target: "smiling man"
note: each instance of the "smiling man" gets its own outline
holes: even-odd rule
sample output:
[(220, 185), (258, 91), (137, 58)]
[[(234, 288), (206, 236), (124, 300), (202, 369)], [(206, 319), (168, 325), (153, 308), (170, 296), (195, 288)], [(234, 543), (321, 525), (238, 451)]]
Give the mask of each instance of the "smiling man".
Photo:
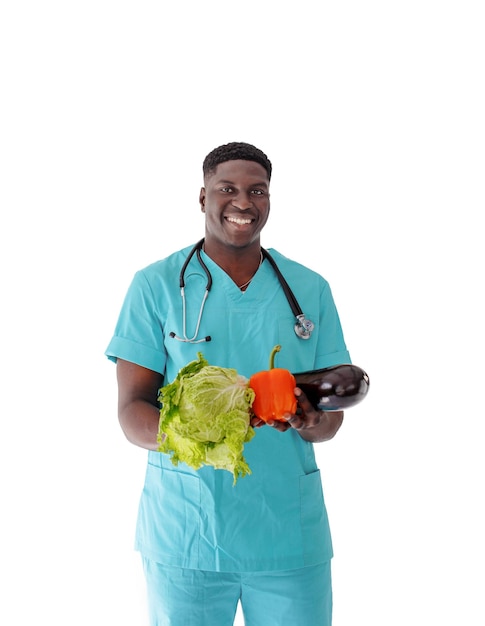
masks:
[(173, 464), (168, 454), (158, 452), (159, 407), (157, 390), (174, 380), (181, 369), (196, 359), (200, 350), (211, 365), (234, 369), (246, 378), (268, 367), (268, 358), (276, 343), (282, 346), (277, 366), (297, 373), (351, 362), (330, 288), (324, 277), (272, 249), (262, 249), (260, 236), (269, 216), (272, 164), (263, 152), (251, 144), (236, 142), (217, 147), (203, 161), (204, 184), (199, 195), (200, 208), (205, 215), (205, 237), (197, 244), (174, 253), (136, 273), (127, 294), (106, 356), (117, 363), (119, 421), (128, 441), (149, 450), (145, 483), (140, 503), (135, 546), (141, 552), (147, 583), (151, 625), (232, 626), (239, 601), (247, 626), (330, 626), (332, 613), (331, 562), (333, 550), (320, 477), (312, 444), (332, 439), (342, 424), (343, 412), (326, 412), (315, 409), (300, 389), (296, 388), (297, 410), (282, 421), (266, 424), (253, 415), (250, 423), (256, 434), (246, 443), (244, 453), (252, 473), (233, 484), (231, 473), (206, 465), (197, 470), (184, 463)]
[[(226, 257), (228, 249), (234, 248), (233, 255), (239, 260), (236, 264), (240, 268), (247, 261), (253, 261), (253, 275), (257, 268), (260, 255), (260, 233), (267, 221), (270, 209), (270, 196), (269, 191), (271, 172), (271, 166), (264, 167), (261, 163), (240, 159), (230, 160), (217, 164), (217, 155), (222, 153), (220, 148), (205, 159), (203, 167), (205, 185), (201, 190), (199, 199), (202, 210), (206, 215), (205, 232), (205, 249), (209, 255), (216, 254)], [(251, 271), (251, 267), (246, 267), (245, 272)]]

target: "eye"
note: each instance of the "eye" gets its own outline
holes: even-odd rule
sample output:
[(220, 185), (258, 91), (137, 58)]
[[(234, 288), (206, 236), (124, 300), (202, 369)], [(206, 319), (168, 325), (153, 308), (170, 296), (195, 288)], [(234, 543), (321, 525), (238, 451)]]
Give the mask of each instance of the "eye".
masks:
[(264, 195), (265, 192), (262, 190), (258, 189), (254, 189), (253, 191), (252, 189), (252, 194), (261, 196)]
[(220, 187), (220, 191), (222, 191), (224, 193), (229, 193), (233, 192), (233, 188), (228, 186), (226, 186), (221, 188)]

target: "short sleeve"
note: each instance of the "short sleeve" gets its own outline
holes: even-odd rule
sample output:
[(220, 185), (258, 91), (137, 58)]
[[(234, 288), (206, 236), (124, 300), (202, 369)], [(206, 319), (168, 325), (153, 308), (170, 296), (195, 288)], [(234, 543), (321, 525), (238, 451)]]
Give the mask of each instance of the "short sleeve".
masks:
[(105, 352), (106, 357), (115, 362), (118, 358), (129, 361), (151, 370), (164, 374), (167, 356), (164, 347), (164, 341), (162, 320), (152, 288), (143, 270), (139, 270), (135, 275), (125, 297), (113, 336)]
[(320, 311), (320, 328), (315, 363), (316, 368), (319, 369), (341, 364), (351, 364), (351, 358), (347, 349), (337, 308), (332, 294), (330, 286), (327, 281), (323, 280), (323, 287), (321, 292)]

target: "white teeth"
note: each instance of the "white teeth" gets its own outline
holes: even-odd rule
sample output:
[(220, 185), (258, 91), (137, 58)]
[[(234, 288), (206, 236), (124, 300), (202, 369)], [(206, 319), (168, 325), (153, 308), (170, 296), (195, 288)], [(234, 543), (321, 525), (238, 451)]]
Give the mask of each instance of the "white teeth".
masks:
[(233, 217), (228, 217), (227, 220), (234, 223), (241, 225), (248, 224), (250, 224), (252, 220), (250, 219), (237, 218)]

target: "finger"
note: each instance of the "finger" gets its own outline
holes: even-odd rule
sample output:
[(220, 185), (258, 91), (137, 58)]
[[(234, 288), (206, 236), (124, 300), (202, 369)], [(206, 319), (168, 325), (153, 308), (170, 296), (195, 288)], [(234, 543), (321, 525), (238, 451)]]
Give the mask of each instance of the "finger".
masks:
[(303, 413), (307, 414), (315, 412), (315, 408), (309, 400), (306, 395), (301, 389), (297, 387), (294, 391), (299, 407)]
[(281, 432), (287, 431), (290, 426), (290, 425), (285, 422), (278, 420), (272, 420), (267, 422), (268, 425)]
[(301, 416), (297, 415), (286, 414), (288, 415), (286, 417), (285, 415), (286, 422), (288, 426), (296, 430), (300, 430), (305, 425), (304, 421)]
[(315, 411), (313, 407), (311, 407), (310, 411), (306, 412), (302, 410), (297, 410), (297, 413), (293, 415), (289, 414), (286, 415), (285, 418), (290, 426), (296, 430), (301, 430), (313, 427), (319, 423), (321, 417), (319, 412)]

